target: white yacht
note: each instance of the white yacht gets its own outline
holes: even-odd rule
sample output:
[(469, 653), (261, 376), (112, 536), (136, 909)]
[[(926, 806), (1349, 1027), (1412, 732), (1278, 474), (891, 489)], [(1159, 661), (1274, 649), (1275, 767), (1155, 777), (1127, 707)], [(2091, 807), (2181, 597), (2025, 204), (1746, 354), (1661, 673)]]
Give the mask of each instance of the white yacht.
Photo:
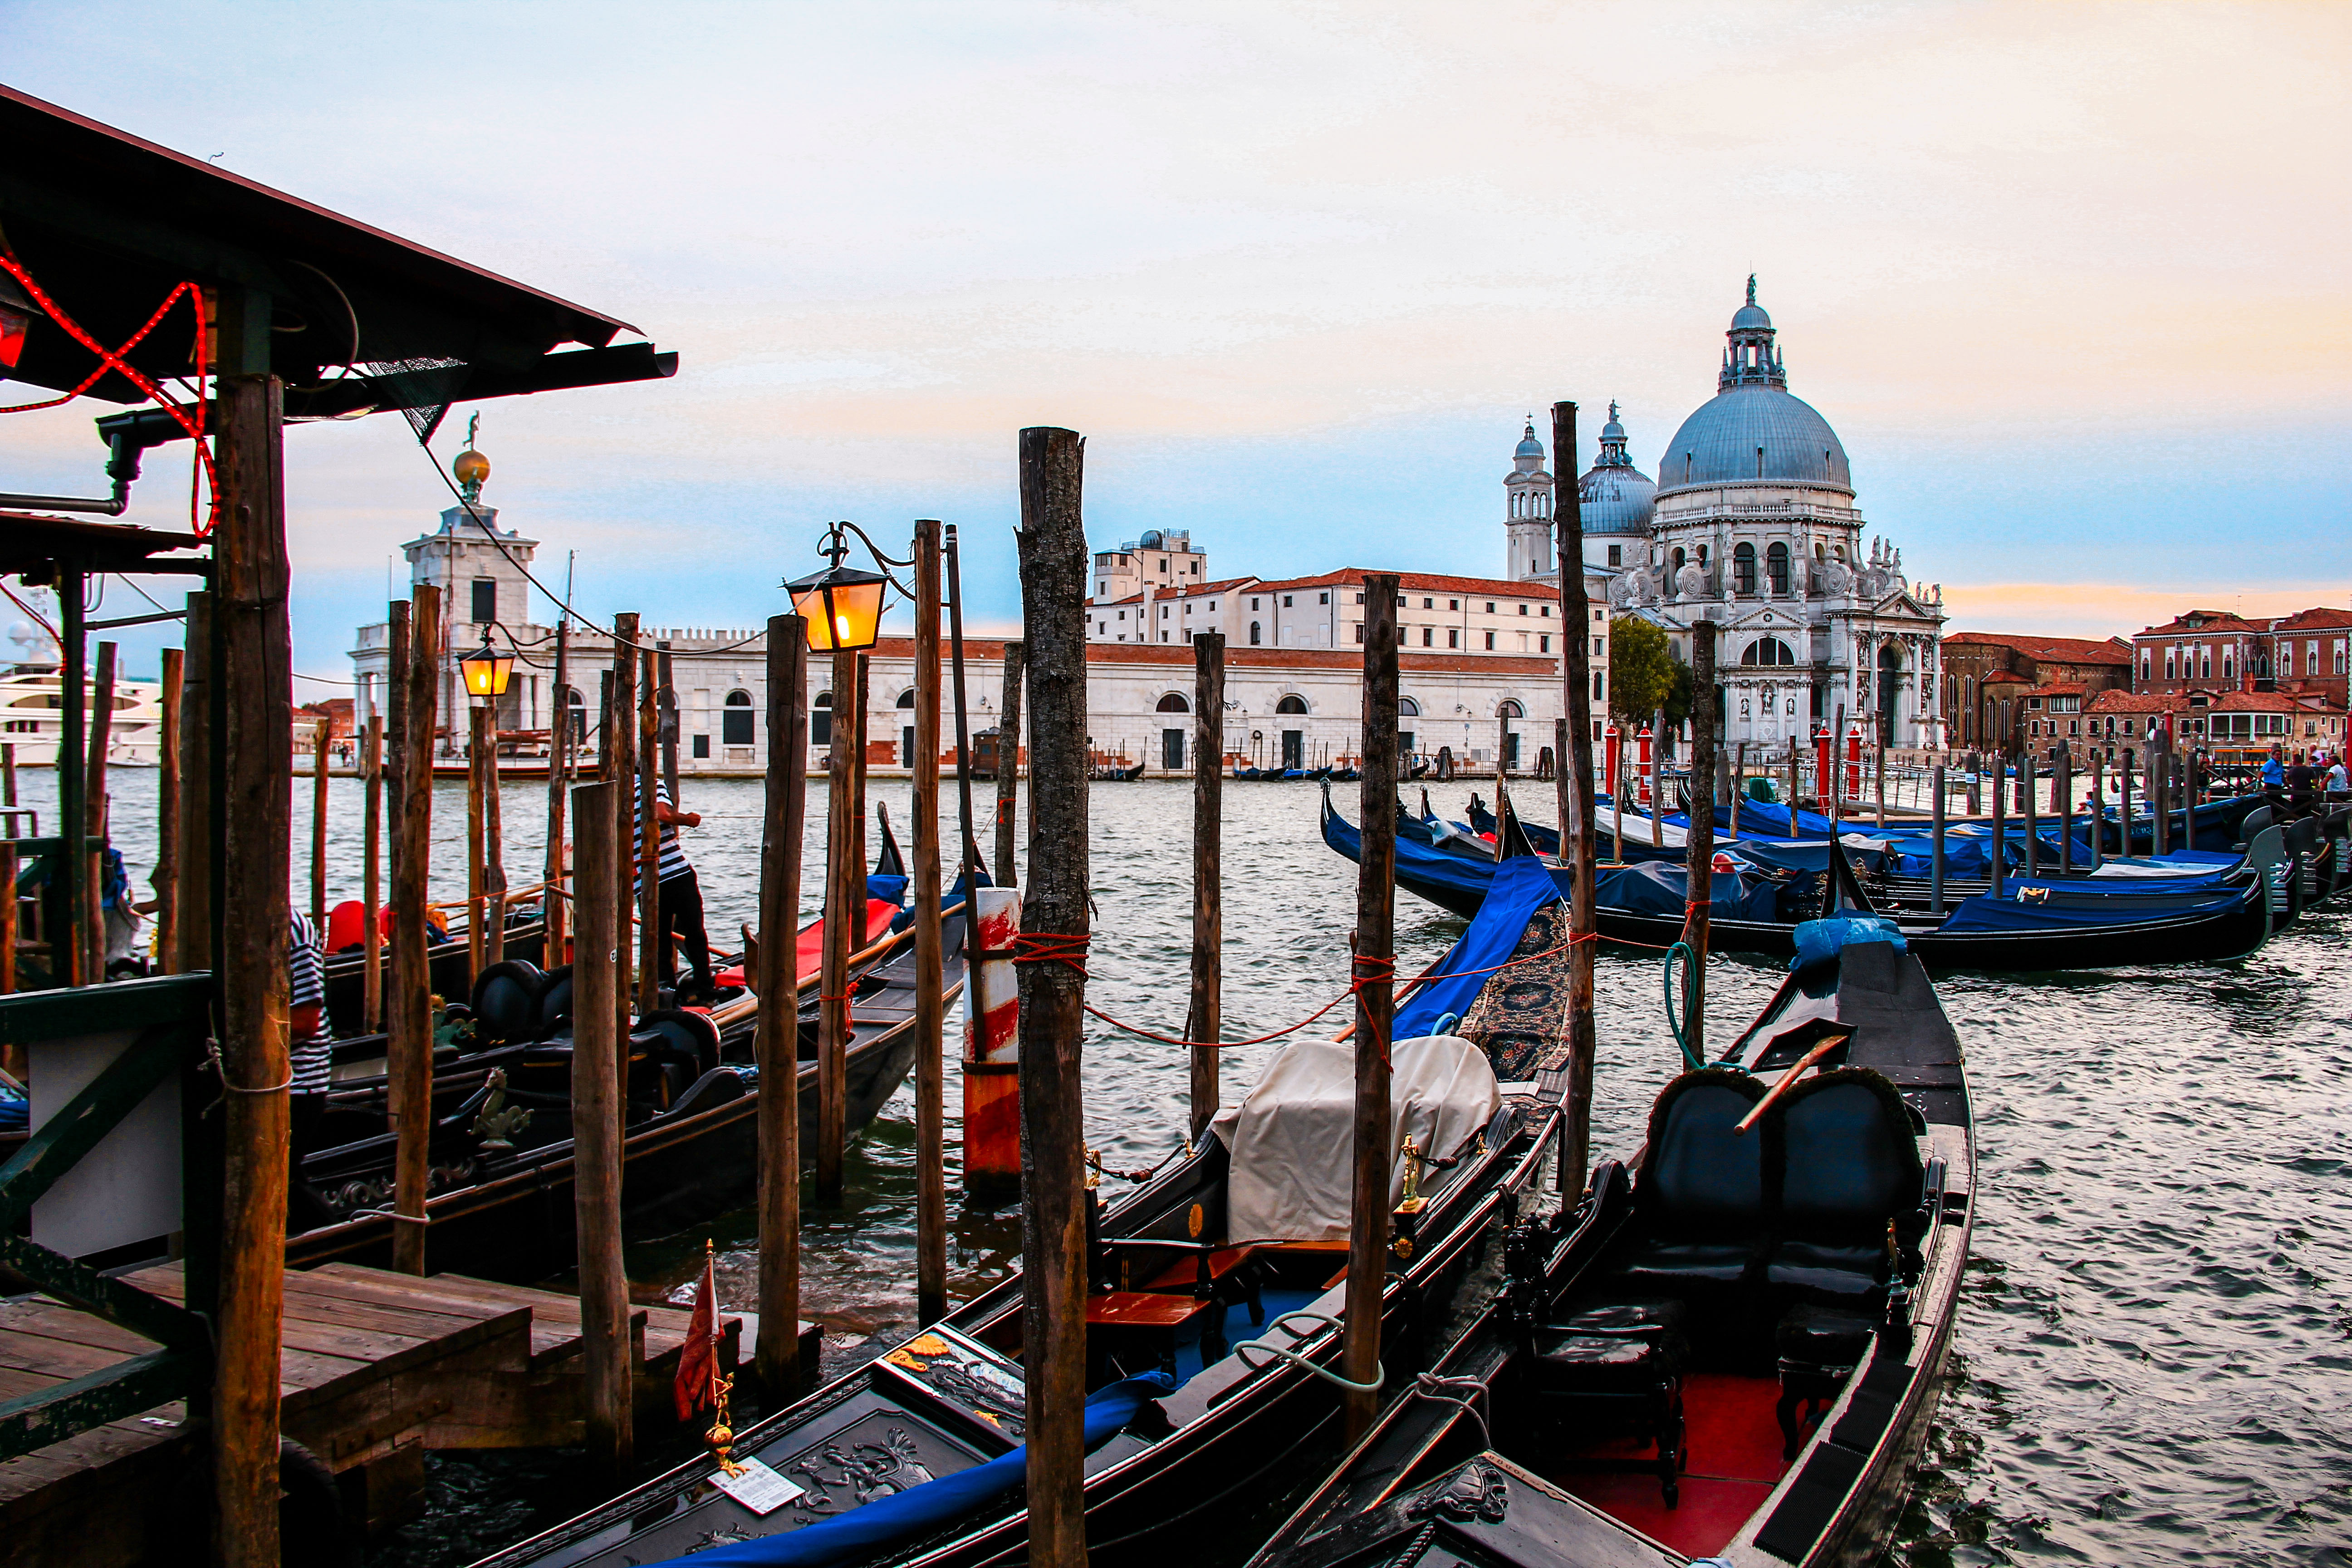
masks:
[[(0, 744), (13, 745), (17, 767), (53, 768), (64, 727), (61, 664), (51, 659), (25, 661), (0, 668)], [(153, 767), (159, 765), (162, 726), (160, 683), (117, 680), (107, 757), (110, 767)]]

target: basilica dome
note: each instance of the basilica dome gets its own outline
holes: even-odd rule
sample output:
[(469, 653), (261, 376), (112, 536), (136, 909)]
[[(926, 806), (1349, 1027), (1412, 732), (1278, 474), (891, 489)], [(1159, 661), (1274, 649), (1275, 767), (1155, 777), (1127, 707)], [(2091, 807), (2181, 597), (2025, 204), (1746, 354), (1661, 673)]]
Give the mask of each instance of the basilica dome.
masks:
[(1582, 528), (1585, 534), (1645, 535), (1652, 525), (1655, 484), (1633, 466), (1627, 450), (1626, 432), (1618, 419), (1618, 405), (1612, 402), (1609, 419), (1601, 432), (1600, 450), (1594, 465), (1579, 481)]
[(1835, 432), (1815, 408), (1786, 391), (1786, 373), (1769, 316), (1755, 301), (1755, 279), (1750, 277), (1747, 301), (1733, 319), (1716, 397), (1687, 417), (1666, 447), (1659, 467), (1658, 492), (1664, 495), (1687, 488), (1743, 482), (1793, 483), (1853, 491), (1848, 458)]

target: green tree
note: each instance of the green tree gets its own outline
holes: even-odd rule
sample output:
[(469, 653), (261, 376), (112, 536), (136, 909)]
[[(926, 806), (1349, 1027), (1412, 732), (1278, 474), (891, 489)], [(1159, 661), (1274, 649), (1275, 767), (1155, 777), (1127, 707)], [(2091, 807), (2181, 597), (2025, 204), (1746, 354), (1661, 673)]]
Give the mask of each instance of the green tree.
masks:
[(1659, 707), (1671, 705), (1677, 694), (1687, 710), (1688, 674), (1674, 657), (1669, 640), (1662, 629), (1640, 616), (1620, 616), (1610, 622), (1609, 711), (1623, 726), (1651, 721)]

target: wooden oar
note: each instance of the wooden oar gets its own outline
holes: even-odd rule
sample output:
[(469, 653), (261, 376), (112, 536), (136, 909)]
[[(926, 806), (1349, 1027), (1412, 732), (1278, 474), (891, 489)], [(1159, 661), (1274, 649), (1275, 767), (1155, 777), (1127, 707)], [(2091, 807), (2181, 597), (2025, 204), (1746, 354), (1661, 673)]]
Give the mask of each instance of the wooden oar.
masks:
[(1772, 1104), (1809, 1069), (1832, 1050), (1853, 1038), (1853, 1031), (1844, 1033), (1832, 1036), (1818, 1043), (1773, 1085), (1765, 1096), (1735, 1128), (1735, 1133), (1743, 1135), (1763, 1116)]

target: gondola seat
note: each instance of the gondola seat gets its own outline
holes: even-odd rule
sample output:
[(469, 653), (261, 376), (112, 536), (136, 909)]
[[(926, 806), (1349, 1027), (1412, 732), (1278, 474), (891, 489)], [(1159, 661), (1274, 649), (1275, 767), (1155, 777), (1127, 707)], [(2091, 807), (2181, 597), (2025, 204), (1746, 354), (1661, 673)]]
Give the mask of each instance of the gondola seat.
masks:
[(1667, 1508), (1678, 1504), (1678, 1478), (1685, 1458), (1681, 1378), (1688, 1360), (1680, 1301), (1621, 1301), (1594, 1307), (1530, 1331), (1524, 1343), (1531, 1389), (1538, 1401), (1580, 1439), (1613, 1435), (1647, 1439), (1655, 1448), (1650, 1458), (1580, 1457), (1570, 1462), (1578, 1469), (1657, 1474)]
[(1794, 1460), (1805, 1431), (1834, 1400), (1870, 1345), (1876, 1326), (1870, 1318), (1811, 1303), (1799, 1303), (1781, 1318), (1775, 1331), (1780, 1390), (1775, 1414), (1784, 1439), (1783, 1458)]
[(1634, 1194), (1635, 1242), (1615, 1268), (1614, 1293), (1630, 1297), (1679, 1296), (1735, 1290), (1748, 1280), (1765, 1248), (1767, 1217), (1762, 1138), (1734, 1131), (1763, 1096), (1763, 1085), (1748, 1075), (1721, 1068), (1681, 1074), (1662, 1091), (1650, 1118), (1649, 1143)]
[(1788, 1300), (1871, 1311), (1879, 1305), (1895, 1258), (1897, 1222), (1920, 1209), (1925, 1176), (1908, 1110), (1892, 1083), (1874, 1070), (1848, 1066), (1809, 1079), (1791, 1089), (1768, 1114), (1763, 1126), (1767, 1169), (1774, 1182), (1779, 1238), (1764, 1271), (1767, 1289)]

